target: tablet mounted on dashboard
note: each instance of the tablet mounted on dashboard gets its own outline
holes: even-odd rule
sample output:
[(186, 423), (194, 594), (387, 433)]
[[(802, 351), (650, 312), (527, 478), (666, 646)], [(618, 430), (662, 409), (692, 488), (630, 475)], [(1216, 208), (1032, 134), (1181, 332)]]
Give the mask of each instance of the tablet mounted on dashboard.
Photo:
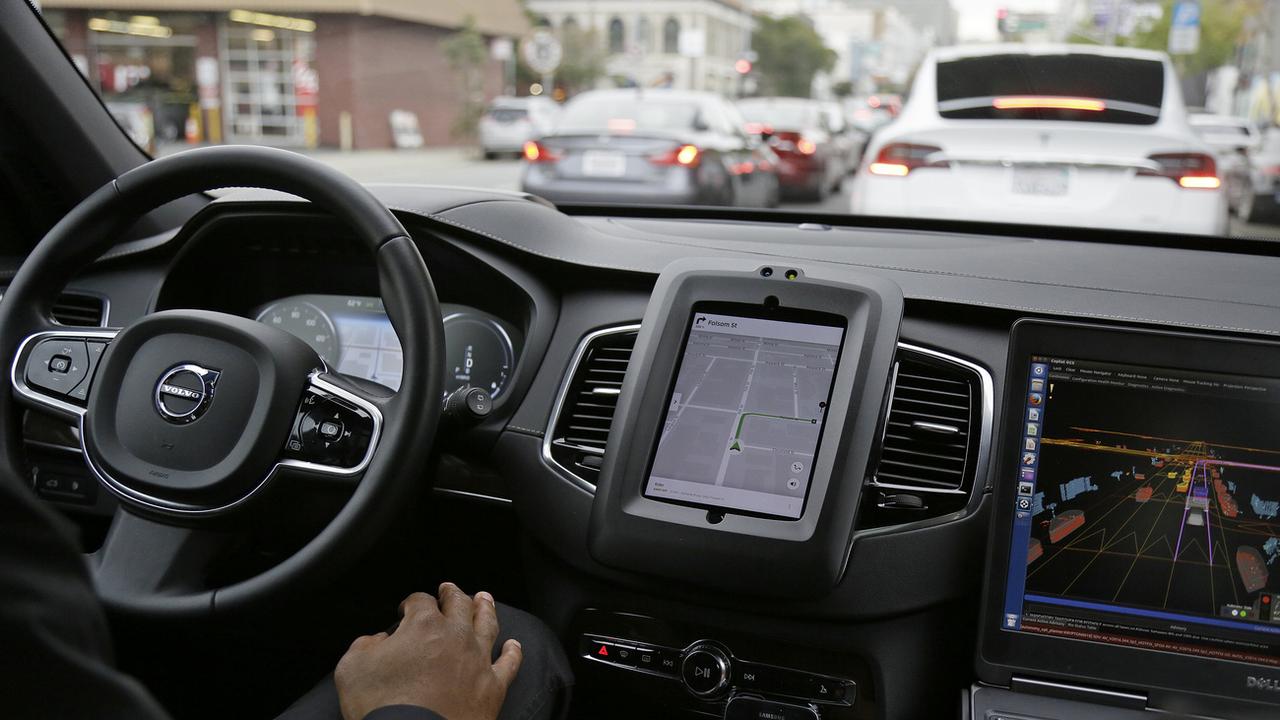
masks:
[(1280, 518), (1280, 345), (1239, 339), (1024, 320), (1013, 327), (1000, 450), (996, 465), (993, 523), (980, 643), (979, 676), (988, 683), (1014, 687), (1080, 686), (1156, 708), (1234, 717), (1275, 716), (1280, 712)]
[(841, 578), (848, 555), (861, 494), (879, 434), (903, 307), (901, 291), (893, 282), (854, 271), (808, 270), (802, 265), (769, 266), (751, 262), (693, 259), (672, 264), (658, 279), (624, 381), (593, 506), (588, 548), (598, 561), (614, 567), (725, 590), (777, 596), (815, 596), (831, 590)]

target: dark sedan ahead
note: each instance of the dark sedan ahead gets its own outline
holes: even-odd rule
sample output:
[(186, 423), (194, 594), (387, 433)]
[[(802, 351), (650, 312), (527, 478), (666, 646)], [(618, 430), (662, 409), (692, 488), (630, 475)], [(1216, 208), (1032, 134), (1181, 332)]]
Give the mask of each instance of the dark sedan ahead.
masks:
[(853, 152), (843, 144), (843, 138), (834, 126), (832, 114), (818, 101), (798, 98), (773, 97), (744, 99), (738, 102), (738, 107), (747, 120), (747, 127), (767, 138), (769, 144), (779, 157), (778, 174), (784, 192), (810, 200), (820, 201), (839, 187), (842, 179), (850, 169), (849, 162)]
[(597, 90), (581, 94), (567, 104), (555, 132), (524, 145), (526, 165), (521, 188), (557, 203), (585, 202), (762, 206), (777, 204), (778, 180), (760, 147), (742, 131), (742, 120), (730, 103), (715, 94), (651, 89)]

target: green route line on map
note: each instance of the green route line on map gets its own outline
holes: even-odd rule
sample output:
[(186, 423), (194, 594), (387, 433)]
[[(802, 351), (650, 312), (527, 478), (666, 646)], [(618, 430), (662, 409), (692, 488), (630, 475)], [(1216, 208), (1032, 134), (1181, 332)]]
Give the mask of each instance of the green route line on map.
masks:
[(809, 424), (816, 424), (816, 419), (810, 418), (803, 418), (770, 414), (751, 412), (746, 413), (741, 413), (738, 420), (737, 427), (730, 449), (740, 451), (741, 447), (739, 443), (744, 423), (747, 417), (754, 416), (811, 423)]

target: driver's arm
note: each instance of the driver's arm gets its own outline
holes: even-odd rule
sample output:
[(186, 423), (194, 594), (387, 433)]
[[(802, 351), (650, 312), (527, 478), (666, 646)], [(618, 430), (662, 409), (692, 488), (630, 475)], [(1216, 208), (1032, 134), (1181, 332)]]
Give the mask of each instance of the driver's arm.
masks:
[(400, 605), (402, 620), (392, 632), (357, 638), (337, 665), (335, 680), (344, 720), (415, 720), (442, 717), (451, 720), (493, 720), (498, 716), (508, 689), (522, 662), (522, 649), (518, 641), (508, 639), (495, 661), (490, 653), (499, 632), (494, 599), (484, 591), (471, 598), (450, 582), (439, 588), (439, 600), (424, 593), (414, 593)]
[(81, 718), (158, 720), (168, 715), (137, 681), (113, 668), (110, 638), (103, 610), (95, 595), (71, 525), (19, 482), (19, 475), (0, 471), (0, 706), (5, 717), (30, 718)]

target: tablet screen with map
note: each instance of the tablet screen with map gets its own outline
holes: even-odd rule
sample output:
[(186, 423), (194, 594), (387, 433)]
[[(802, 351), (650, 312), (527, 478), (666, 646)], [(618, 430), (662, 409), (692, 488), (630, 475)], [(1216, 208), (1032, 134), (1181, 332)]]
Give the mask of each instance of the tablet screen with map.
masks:
[(762, 311), (767, 317), (709, 312), (695, 306), (644, 493), (654, 499), (788, 519), (799, 519), (803, 512), (845, 330), (842, 319), (822, 313)]
[(1032, 356), (1020, 405), (1018, 457), (1012, 539), (1001, 626), (1007, 630), (1280, 667), (1280, 496), (1280, 380), (1044, 356)]

